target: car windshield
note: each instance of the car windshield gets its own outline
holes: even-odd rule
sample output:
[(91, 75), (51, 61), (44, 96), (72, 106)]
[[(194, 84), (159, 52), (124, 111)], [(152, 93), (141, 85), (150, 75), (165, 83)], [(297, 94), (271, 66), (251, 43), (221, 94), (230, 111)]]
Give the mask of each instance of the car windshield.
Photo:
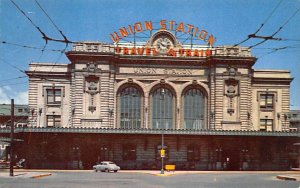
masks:
[(116, 163), (110, 162), (108, 163), (110, 164), (114, 164)]

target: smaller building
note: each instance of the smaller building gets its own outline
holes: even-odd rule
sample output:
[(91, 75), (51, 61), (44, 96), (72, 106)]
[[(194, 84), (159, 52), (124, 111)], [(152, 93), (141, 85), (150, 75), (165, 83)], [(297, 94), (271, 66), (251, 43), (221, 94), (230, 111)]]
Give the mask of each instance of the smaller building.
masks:
[(284, 117), (287, 118), (291, 119), (290, 120), (290, 128), (291, 130), (300, 131), (300, 110), (291, 110), (291, 111), (288, 117)]
[[(29, 108), (28, 105), (18, 105), (18, 104), (14, 106), (15, 122), (15, 126), (18, 127), (27, 127), (28, 121), (29, 112)], [(11, 104), (0, 104), (0, 128), (5, 128), (10, 127), (11, 123)], [(0, 159), (7, 159), (7, 154), (6, 150), (8, 145), (7, 139), (4, 140), (0, 138)]]
[[(15, 105), (14, 110), (16, 127), (26, 127), (28, 122), (29, 110), (29, 109), (28, 105)], [(11, 104), (0, 104), (0, 124), (1, 128), (8, 127), (6, 126), (10, 126), (11, 114)]]

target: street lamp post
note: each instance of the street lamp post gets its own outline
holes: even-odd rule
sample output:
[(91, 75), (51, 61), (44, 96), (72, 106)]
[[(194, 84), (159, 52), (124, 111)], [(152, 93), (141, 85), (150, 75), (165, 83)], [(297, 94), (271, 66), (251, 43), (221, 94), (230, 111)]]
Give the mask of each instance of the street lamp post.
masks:
[(162, 165), (161, 170), (161, 174), (164, 174), (164, 155), (162, 155), (162, 151), (164, 150), (164, 135), (162, 131), (162, 142), (161, 151)]

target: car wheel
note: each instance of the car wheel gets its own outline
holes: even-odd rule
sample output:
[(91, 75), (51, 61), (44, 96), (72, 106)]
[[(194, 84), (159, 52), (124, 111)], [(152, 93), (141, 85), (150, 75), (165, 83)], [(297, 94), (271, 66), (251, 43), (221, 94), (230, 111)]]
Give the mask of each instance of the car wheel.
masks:
[(95, 168), (95, 172), (98, 172), (97, 168), (96, 170)]
[(107, 169), (105, 169), (105, 172), (109, 172), (109, 170)]
[(114, 170), (114, 172), (117, 172), (119, 170)]
[(103, 170), (101, 170), (101, 172), (106, 172)]

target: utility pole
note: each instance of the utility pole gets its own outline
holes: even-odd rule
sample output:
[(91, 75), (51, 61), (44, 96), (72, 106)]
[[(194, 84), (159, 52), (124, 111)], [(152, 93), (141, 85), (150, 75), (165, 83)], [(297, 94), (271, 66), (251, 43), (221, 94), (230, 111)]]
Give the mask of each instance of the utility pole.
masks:
[(14, 157), (13, 153), (14, 137), (14, 99), (11, 99), (11, 126), (10, 141), (10, 176), (14, 176), (13, 169), (13, 165)]

